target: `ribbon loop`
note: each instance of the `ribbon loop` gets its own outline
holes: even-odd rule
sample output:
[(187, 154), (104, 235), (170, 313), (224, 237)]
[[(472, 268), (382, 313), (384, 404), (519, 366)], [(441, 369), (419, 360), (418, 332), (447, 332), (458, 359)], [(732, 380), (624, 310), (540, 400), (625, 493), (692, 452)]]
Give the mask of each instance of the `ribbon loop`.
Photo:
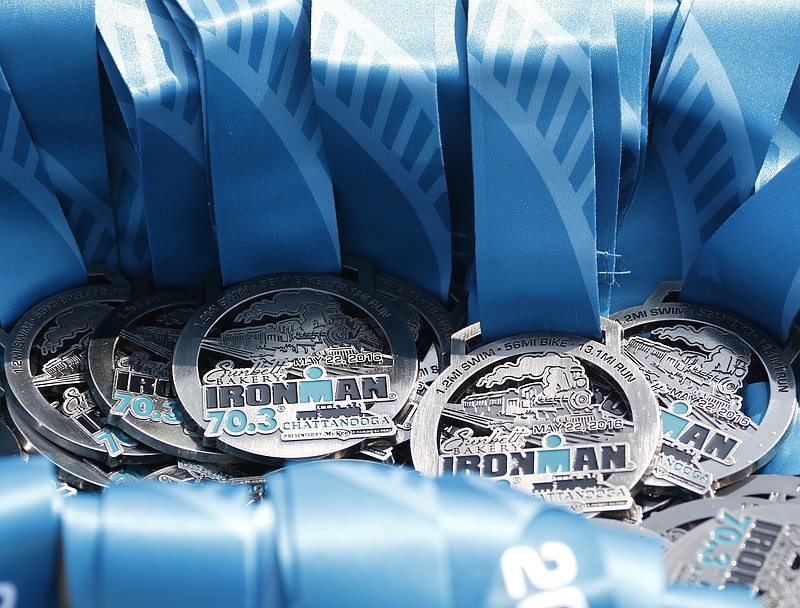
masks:
[(481, 326), (485, 340), (526, 332), (553, 331), (600, 337), (595, 218), (595, 172), (589, 27), (585, 17), (592, 3), (531, 2), (518, 0), (483, 0), (470, 3), (468, 43), (471, 95), (473, 162), (475, 189), (476, 267)]
[(312, 13), (312, 61), (314, 90), (319, 104), (321, 125), (335, 183), (343, 247), (347, 253), (372, 261), (376, 270), (414, 282), (447, 302), (452, 258), (448, 190), (444, 170), (437, 98), (437, 62), (435, 1), (427, 0), (412, 7), (366, 0), (316, 0)]
[(32, 2), (0, 2), (0, 62), (41, 159), (43, 168), (48, 174), (86, 263), (117, 264), (115, 215), (109, 203), (109, 188), (102, 125), (97, 60), (94, 0), (37, 0)]
[[(618, 249), (632, 273), (619, 279), (622, 288), (616, 291), (615, 309), (641, 303), (658, 282), (683, 278), (700, 248), (751, 193), (800, 61), (800, 6), (793, 2), (773, 2), (767, 10), (761, 4), (743, 1), (722, 3), (715, 0), (696, 0), (681, 4), (651, 100), (653, 118), (648, 159), (638, 192), (621, 226)], [(781, 40), (781, 52), (776, 52), (775, 40)]]
[(186, 42), (194, 49), (204, 99), (203, 111), (210, 162), (215, 225), (223, 282), (227, 285), (260, 275), (281, 272), (338, 272), (341, 264), (332, 187), (321, 137), (316, 104), (310, 82), (310, 23), (308, 2), (277, 0), (169, 0), (167, 7), (182, 28)]
[(0, 276), (0, 327), (8, 329), (31, 306), (52, 292), (74, 286), (85, 281), (86, 277), (80, 252), (57, 200), (42, 160), (33, 143), (3, 74), (0, 69), (0, 218), (0, 258), (2, 265)]
[(203, 286), (209, 273), (217, 266), (216, 248), (209, 246), (213, 239), (210, 210), (209, 178), (207, 174), (199, 87), (194, 60), (161, 0), (97, 0), (97, 24), (101, 37), (101, 55), (119, 97), (129, 99), (133, 110), (127, 112), (128, 128), (133, 135), (138, 156), (154, 280), (157, 285)]

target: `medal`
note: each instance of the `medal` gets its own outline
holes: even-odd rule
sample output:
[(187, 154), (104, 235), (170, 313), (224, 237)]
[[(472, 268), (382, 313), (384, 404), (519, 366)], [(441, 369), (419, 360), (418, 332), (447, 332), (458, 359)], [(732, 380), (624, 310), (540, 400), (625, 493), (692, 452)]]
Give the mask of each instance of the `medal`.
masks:
[(115, 285), (90, 285), (61, 292), (37, 304), (17, 322), (10, 336), (10, 347), (5, 350), (4, 364), (8, 400), (26, 424), (52, 442), (77, 455), (92, 458), (113, 467), (124, 462), (149, 462), (163, 460), (164, 454), (141, 445), (130, 436), (107, 424), (88, 387), (87, 350), (92, 333), (104, 316), (129, 296), (128, 287)]
[(415, 467), (425, 475), (468, 473), (508, 483), (515, 489), (544, 499), (564, 503), (577, 512), (623, 511), (633, 507), (631, 492), (648, 469), (658, 442), (656, 402), (644, 379), (613, 345), (615, 324), (605, 322), (607, 343), (563, 334), (532, 334), (496, 341), (469, 351), (466, 344), (479, 337), (479, 327), (471, 326), (454, 334), (451, 364), (430, 387), (420, 405), (415, 421), (411, 445)]
[(394, 435), (394, 418), (403, 411), (416, 387), (416, 360), (413, 342), (403, 320), (376, 295), (349, 281), (323, 274), (287, 274), (255, 279), (226, 290), (219, 299), (200, 308), (187, 324), (178, 341), (173, 360), (173, 376), (177, 392), (190, 418), (203, 429), (204, 440), (234, 454), (262, 460), (317, 457), (347, 449), (368, 438)]
[(97, 327), (91, 339), (88, 352), (89, 376), (93, 396), (109, 422), (143, 443), (172, 456), (205, 462), (229, 462), (236, 459), (230, 455), (202, 445), (199, 435), (184, 422), (183, 409), (177, 400), (171, 379), (172, 357), (180, 332), (201, 302), (201, 293), (194, 291), (165, 291), (123, 303), (111, 311)]
[(74, 488), (92, 491), (98, 491), (113, 485), (138, 481), (152, 472), (152, 465), (128, 464), (111, 467), (103, 463), (82, 458), (48, 440), (25, 422), (24, 416), (19, 414), (16, 407), (11, 406), (9, 410), (15, 427), (20, 435), (25, 451), (30, 454), (39, 454), (55, 465), (59, 478)]
[(741, 585), (750, 589), (752, 596), (758, 597), (762, 605), (769, 608), (795, 605), (800, 592), (800, 579), (795, 565), (800, 558), (800, 507), (790, 502), (779, 505), (759, 505), (737, 510), (721, 509), (714, 518), (695, 528), (670, 547), (667, 556), (668, 577), (675, 582), (706, 585), (721, 588), (732, 585)]
[[(739, 479), (764, 464), (775, 453), (795, 418), (795, 383), (788, 359), (770, 337), (751, 323), (733, 314), (704, 305), (675, 301), (666, 297), (678, 291), (676, 284), (663, 284), (644, 305), (614, 314), (623, 329), (622, 350), (647, 378), (659, 400), (663, 442), (656, 466), (646, 483), (652, 488), (677, 486), (698, 494), (707, 494), (713, 489)], [(748, 391), (764, 387), (769, 399), (763, 413), (749, 412), (745, 406)]]
[(643, 528), (651, 531), (672, 542), (677, 542), (693, 528), (715, 517), (720, 510), (736, 511), (752, 506), (769, 504), (768, 500), (758, 498), (729, 496), (729, 497), (698, 500), (694, 500), (674, 505), (651, 515), (641, 524)]

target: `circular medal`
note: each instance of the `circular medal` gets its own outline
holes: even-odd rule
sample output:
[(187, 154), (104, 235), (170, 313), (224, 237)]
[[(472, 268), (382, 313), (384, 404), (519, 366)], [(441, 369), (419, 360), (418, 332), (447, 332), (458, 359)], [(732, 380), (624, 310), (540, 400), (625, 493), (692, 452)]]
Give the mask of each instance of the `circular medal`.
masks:
[(176, 397), (171, 378), (172, 357), (180, 332), (202, 302), (201, 293), (192, 291), (169, 291), (122, 303), (103, 319), (96, 328), (90, 341), (88, 354), (90, 387), (97, 404), (107, 415), (107, 420), (144, 444), (176, 457), (207, 462), (229, 462), (237, 460), (234, 456), (203, 445), (195, 429), (183, 423), (184, 415)]
[(797, 566), (800, 561), (800, 505), (788, 502), (781, 504), (758, 505), (739, 510), (720, 510), (714, 518), (690, 531), (670, 547), (667, 553), (668, 576), (674, 582), (705, 585), (721, 588), (731, 585), (746, 586), (765, 608), (791, 607), (798, 605), (797, 600), (800, 595), (800, 570)]
[(743, 477), (770, 460), (793, 423), (796, 413), (795, 380), (787, 359), (777, 345), (762, 331), (747, 321), (727, 312), (702, 305), (665, 300), (677, 288), (676, 284), (662, 284), (644, 305), (619, 312), (614, 317), (623, 327), (623, 351), (645, 375), (660, 403), (663, 442), (653, 474), (645, 483), (652, 487), (680, 487), (701, 495)]
[(529, 334), (496, 341), (466, 353), (467, 342), (480, 338), (477, 324), (454, 334), (450, 365), (428, 389), (415, 416), (411, 444), (414, 466), (428, 476), (465, 473), (502, 481), (527, 494), (563, 504), (578, 512), (626, 511), (633, 506), (632, 491), (650, 467), (659, 441), (658, 410), (652, 391), (636, 368), (618, 350), (618, 326), (604, 319), (606, 344), (582, 337), (559, 334)]
[(106, 462), (109, 466), (132, 461), (141, 462), (163, 460), (165, 455), (140, 444), (128, 435), (107, 424), (88, 387), (87, 349), (92, 333), (101, 320), (116, 306), (128, 298), (129, 288), (112, 285), (92, 285), (64, 291), (37, 304), (17, 322), (10, 337), (10, 348), (5, 350), (5, 375), (8, 389), (7, 398), (28, 425), (54, 443), (75, 454)]
[(394, 418), (404, 411), (416, 386), (417, 366), (413, 342), (404, 322), (378, 295), (365, 290), (355, 283), (325, 274), (284, 274), (251, 280), (226, 290), (219, 299), (200, 308), (186, 326), (179, 339), (173, 360), (173, 375), (177, 393), (188, 415), (203, 429), (205, 443), (237, 455), (261, 460), (319, 457), (345, 450), (369, 438), (391, 436), (397, 433)]
[(677, 541), (695, 527), (715, 517), (720, 510), (737, 511), (747, 507), (769, 503), (769, 501), (757, 498), (735, 497), (727, 497), (725, 498), (718, 498), (694, 500), (674, 505), (651, 515), (641, 524), (643, 528), (647, 529), (673, 542)]
[(39, 454), (54, 464), (59, 478), (66, 483), (74, 487), (84, 490), (98, 491), (113, 485), (138, 481), (151, 473), (152, 468), (137, 464), (130, 464), (113, 467), (106, 466), (102, 463), (81, 458), (49, 441), (26, 423), (16, 408), (9, 407), (13, 422), (22, 440), (23, 447), (28, 454)]

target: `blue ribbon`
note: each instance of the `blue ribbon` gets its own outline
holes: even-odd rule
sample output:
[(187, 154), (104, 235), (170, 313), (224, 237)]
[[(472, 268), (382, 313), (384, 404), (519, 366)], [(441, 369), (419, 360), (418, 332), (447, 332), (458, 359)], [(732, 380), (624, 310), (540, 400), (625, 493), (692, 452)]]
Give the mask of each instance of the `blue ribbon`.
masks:
[(101, 70), (101, 96), (103, 108), (104, 131), (108, 161), (111, 200), (117, 220), (118, 247), (120, 260), (120, 268), (126, 276), (137, 276), (151, 269), (151, 263), (146, 221), (144, 214), (144, 197), (141, 184), (141, 169), (138, 157), (129, 132), (123, 118), (121, 108), (115, 96), (105, 71)]
[(97, 0), (96, 10), (101, 56), (118, 97), (125, 100), (129, 130), (133, 134), (140, 165), (140, 175), (154, 279), (155, 285), (204, 286), (210, 272), (218, 266), (210, 213), (210, 190), (202, 128), (200, 91), (194, 59), (161, 0)]
[(774, 134), (764, 161), (754, 187), (757, 191), (789, 163), (800, 155), (800, 70), (795, 78), (780, 120)]
[[(768, 7), (749, 2), (720, 3), (708, 0), (681, 3), (651, 100), (653, 121), (645, 170), (635, 198), (619, 230), (618, 251), (629, 274), (617, 277), (621, 287), (614, 292), (614, 307), (618, 309), (641, 303), (659, 281), (684, 277), (701, 246), (751, 193), (800, 61), (800, 5), (790, 1), (771, 3)], [(778, 39), (781, 52), (775, 52)]]
[(94, 0), (34, 0), (29, 2), (0, 2), (0, 62), (46, 171), (49, 176), (86, 263), (118, 263), (115, 218), (109, 202), (109, 189), (102, 126), (97, 60)]
[(43, 458), (38, 457), (25, 464), (18, 458), (5, 457), (0, 459), (0, 537), (4, 547), (0, 554), (0, 607), (51, 608), (58, 605), (57, 583), (58, 553), (60, 523), (56, 500), (57, 496), (52, 466)]
[(653, 0), (614, 0), (613, 4), (618, 52), (622, 150), (621, 155), (619, 205), (619, 217), (623, 217), (632, 199), (643, 170), (648, 134), (648, 105), (650, 64), (654, 25)]
[(316, 105), (310, 81), (310, 23), (308, 2), (277, 0), (171, 0), (166, 4), (197, 61), (203, 101), (204, 122), (212, 180), (214, 218), (223, 283), (227, 285), (263, 274), (279, 272), (340, 272), (340, 257), (333, 192), (322, 142)]
[(611, 302), (611, 290), (616, 274), (616, 231), (621, 177), (622, 134), (621, 71), (617, 42), (614, 11), (611, 2), (592, 2), (590, 9), (591, 35), (591, 79), (592, 87), (596, 200), (596, 239), (600, 312), (608, 316)]
[[(234, 486), (175, 486), (144, 482), (112, 487), (104, 495), (80, 495), (63, 505), (63, 569), (71, 607), (92, 608), (121, 605), (226, 605), (271, 608), (287, 607), (372, 606), (377, 601), (387, 608), (415, 605), (467, 608), (510, 608), (523, 605), (588, 606), (595, 608), (755, 606), (744, 592), (728, 589), (721, 592), (668, 586), (664, 578), (662, 545), (651, 540), (613, 530), (484, 480), (459, 476), (434, 480), (422, 478), (412, 471), (363, 462), (323, 461), (292, 466), (267, 478), (268, 499), (245, 508), (246, 489)], [(523, 596), (551, 604), (525, 604)], [(200, 577), (208, 584), (179, 584)]]
[(87, 278), (80, 252), (57, 199), (42, 160), (32, 140), (3, 74), (0, 69), (0, 219), (0, 259), (2, 266), (0, 274), (0, 327), (9, 329), (24, 312), (47, 295), (82, 283)]
[(470, 2), (468, 43), (471, 96), (473, 163), (475, 190), (476, 268), (480, 321), (485, 340), (526, 332), (552, 331), (600, 337), (595, 217), (595, 177), (590, 48), (588, 19), (591, 2), (575, 3), (483, 0)]
[[(447, 302), (452, 262), (448, 186), (443, 162), (437, 88), (440, 64), (452, 66), (459, 61), (455, 41), (436, 43), (437, 38), (455, 36), (457, 21), (445, 27), (437, 11), (450, 13), (458, 21), (458, 6), (436, 6), (445, 0), (428, 0), (411, 5), (367, 0), (315, 0), (312, 13), (312, 50), (313, 86), (320, 109), (320, 120), (335, 185), (343, 249), (351, 254), (371, 261), (377, 270), (409, 280)], [(440, 70), (443, 77), (454, 77), (443, 96), (463, 95), (463, 78), (457, 66)], [(464, 104), (457, 104), (456, 109), (462, 113), (445, 120), (450, 153), (458, 140), (452, 126), (463, 121)], [(455, 163), (466, 164), (462, 155)]]
[(800, 159), (795, 159), (766, 184), (736, 211), (703, 246), (688, 274), (681, 291), (681, 298), (687, 301), (704, 303), (732, 311), (756, 323), (768, 331), (776, 341), (785, 345), (792, 324), (800, 309), (800, 249), (797, 245), (800, 232), (800, 205), (796, 199), (800, 190)]

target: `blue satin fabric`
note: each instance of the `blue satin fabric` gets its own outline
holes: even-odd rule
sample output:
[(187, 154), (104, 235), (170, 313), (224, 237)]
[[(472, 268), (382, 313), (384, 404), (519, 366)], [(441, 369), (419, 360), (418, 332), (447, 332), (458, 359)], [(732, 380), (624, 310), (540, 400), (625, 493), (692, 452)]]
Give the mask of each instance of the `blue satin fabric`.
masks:
[[(144, 197), (141, 181), (141, 169), (138, 156), (122, 114), (120, 105), (113, 91), (105, 70), (101, 70), (101, 97), (103, 108), (104, 131), (108, 161), (111, 200), (117, 219), (118, 246), (121, 269), (126, 276), (134, 277), (144, 273), (149, 273), (152, 267), (144, 208)], [(130, 108), (130, 99), (125, 107)]]
[(800, 205), (797, 198), (800, 191), (800, 159), (795, 159), (739, 208), (703, 246), (687, 276), (681, 291), (681, 299), (688, 301), (705, 303), (732, 311), (756, 323), (768, 331), (777, 342), (785, 344), (792, 324), (800, 309), (800, 248), (797, 243), (800, 232)]
[(550, 331), (600, 337), (595, 215), (595, 177), (590, 38), (587, 17), (592, 3), (530, 2), (518, 0), (473, 0), (469, 6), (468, 58), (470, 78), (473, 166), (475, 191), (476, 275), (482, 336), (488, 340), (519, 333)]
[(80, 494), (70, 499), (63, 507), (63, 564), (69, 605), (73, 608), (114, 608), (144, 606), (155, 608), (185, 606), (227, 606), (247, 608), (277, 608), (287, 605), (281, 600), (274, 542), (276, 521), (270, 503), (264, 502), (247, 509), (247, 487), (214, 485), (192, 486), (141, 482), (137, 484), (115, 486), (103, 495)]
[(759, 189), (794, 159), (800, 156), (800, 70), (795, 78), (780, 120), (776, 128), (765, 159), (755, 184), (755, 190)]
[(632, 199), (643, 170), (648, 136), (648, 108), (650, 64), (654, 33), (654, 0), (613, 0), (619, 68), (619, 101), (621, 109), (622, 149), (621, 154), (619, 204), (618, 217), (623, 217)]
[(8, 330), (25, 311), (49, 294), (80, 284), (87, 278), (80, 252), (62, 211), (43, 163), (32, 140), (3, 74), (0, 69), (0, 261), (0, 327)]
[(169, 0), (167, 6), (197, 60), (203, 103), (204, 124), (211, 172), (214, 219), (223, 283), (229, 285), (258, 275), (279, 272), (337, 272), (341, 269), (334, 200), (311, 82), (309, 49), (310, 33), (309, 2), (278, 0)]
[[(611, 291), (616, 275), (616, 235), (619, 199), (620, 195), (622, 142), (622, 110), (621, 73), (614, 8), (610, 2), (592, 2), (590, 10), (591, 34), (591, 80), (593, 109), (596, 215), (596, 239), (599, 299), (600, 314), (608, 316), (611, 302)], [(637, 69), (641, 74), (641, 64)]]
[[(440, 54), (455, 51), (455, 22), (444, 27), (444, 14), (437, 19), (437, 10), (447, 11), (458, 20), (458, 7), (437, 7), (445, 0), (426, 0), (412, 4), (375, 2), (371, 0), (315, 0), (312, 12), (312, 62), (314, 91), (320, 110), (321, 126), (335, 187), (342, 247), (348, 253), (371, 261), (377, 270), (408, 280), (447, 301), (451, 272), (452, 254), (448, 186), (443, 163), (437, 87), (438, 64), (452, 65), (458, 61), (457, 52), (444, 59)], [(454, 126), (447, 120), (449, 150), (453, 151)], [(456, 96), (464, 91), (456, 82), (443, 93)], [(464, 106), (459, 106), (461, 114), (451, 117), (454, 124), (463, 123)]]
[[(146, 482), (112, 487), (102, 495), (78, 495), (63, 505), (63, 567), (67, 594), (72, 608), (164, 607), (190, 605), (320, 608), (382, 606), (386, 607), (435, 606), (442, 608), (512, 608), (522, 605), (509, 583), (508, 550), (537, 553), (541, 560), (536, 577), (529, 574), (537, 564), (513, 563), (512, 574), (526, 575), (524, 593), (547, 605), (581, 605), (567, 601), (579, 594), (591, 608), (652, 608), (757, 606), (739, 590), (726, 589), (722, 592), (666, 585), (661, 543), (617, 531), (481, 479), (461, 476), (430, 480), (411, 471), (367, 462), (322, 461), (291, 466), (267, 477), (268, 499), (246, 507), (247, 488), (234, 486), (178, 486)], [(573, 572), (565, 577), (557, 566), (566, 553), (566, 569)]]
[(161, 0), (97, 0), (96, 12), (101, 55), (114, 89), (127, 110), (128, 128), (133, 136), (140, 166), (139, 171), (148, 232), (154, 283), (159, 286), (205, 286), (208, 274), (218, 266), (211, 220), (210, 180), (206, 168), (206, 155), (203, 137), (200, 92), (195, 61)]
[(2, 546), (0, 553), (0, 607), (52, 608), (58, 605), (57, 582), (60, 523), (56, 487), (51, 465), (44, 458), (38, 457), (25, 464), (20, 458), (6, 457), (0, 459), (0, 539)]
[[(627, 274), (618, 276), (619, 288), (615, 289), (613, 307), (619, 309), (641, 303), (656, 284), (665, 279), (683, 279), (698, 251), (722, 223), (750, 195), (787, 98), (800, 58), (800, 5), (791, 1), (770, 3), (768, 11), (760, 3), (713, 0), (696, 0), (682, 3), (674, 23), (651, 101), (652, 126), (646, 167), (635, 198), (620, 227), (617, 245)], [(775, 40), (780, 40), (780, 52), (776, 52)]]
[(0, 63), (40, 156), (43, 168), (49, 176), (86, 263), (118, 263), (114, 212), (109, 203), (109, 191), (99, 94), (94, 0), (28, 0), (0, 2)]
[(452, 284), (463, 285), (464, 276), (474, 258), (474, 216), (469, 101), (469, 90), (466, 47), (467, 20), (466, 15), (466, 0), (435, 0), (434, 7), (437, 79), (436, 86), (439, 110), (438, 117), (445, 173), (450, 203), (450, 228), (452, 235)]

